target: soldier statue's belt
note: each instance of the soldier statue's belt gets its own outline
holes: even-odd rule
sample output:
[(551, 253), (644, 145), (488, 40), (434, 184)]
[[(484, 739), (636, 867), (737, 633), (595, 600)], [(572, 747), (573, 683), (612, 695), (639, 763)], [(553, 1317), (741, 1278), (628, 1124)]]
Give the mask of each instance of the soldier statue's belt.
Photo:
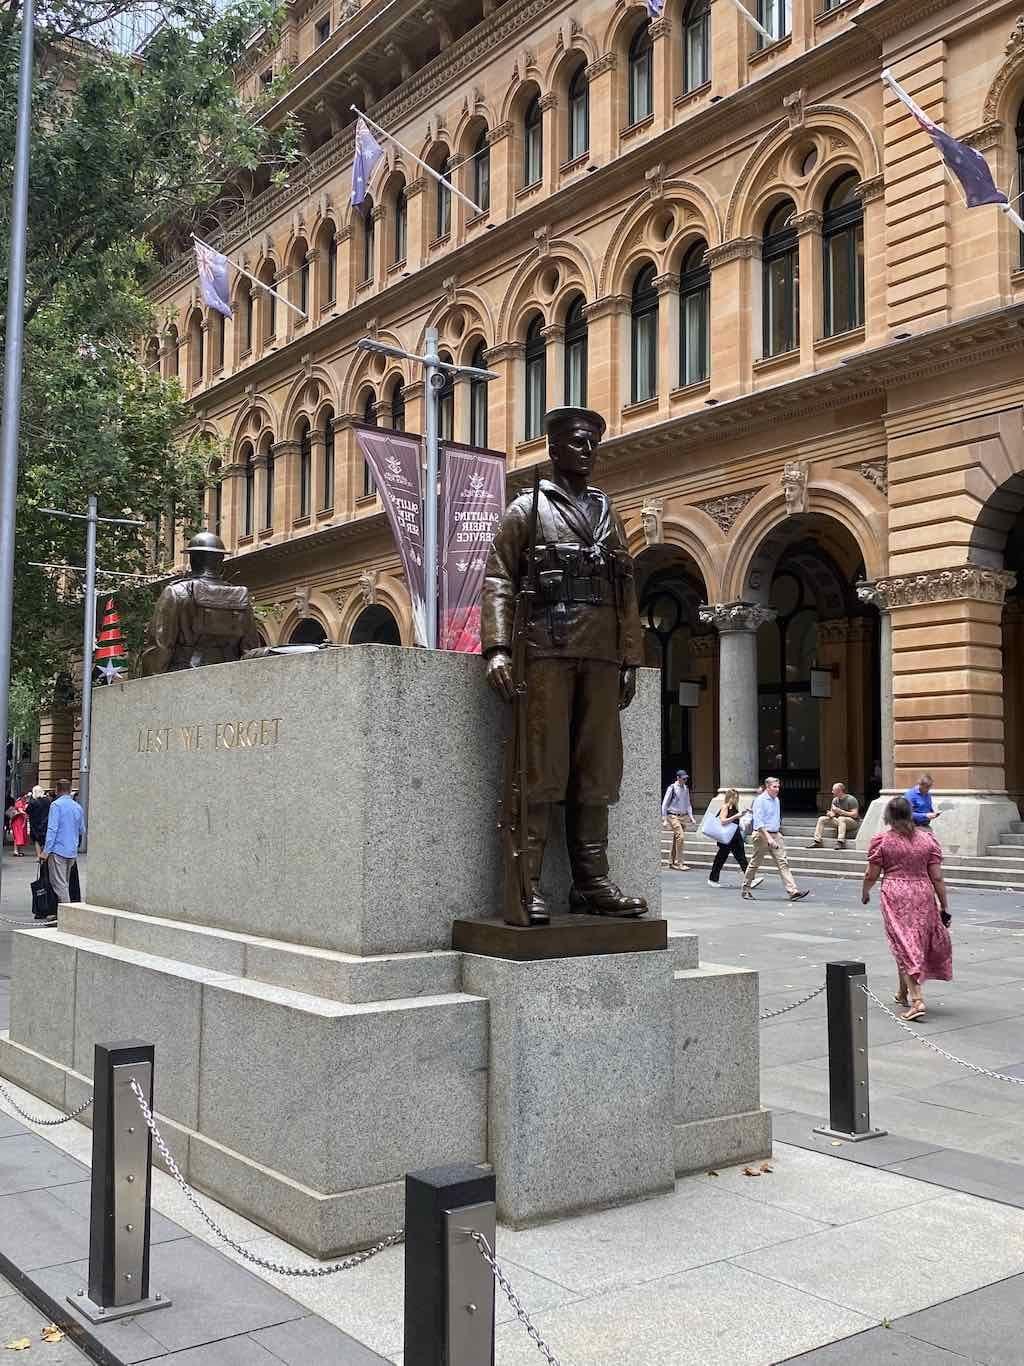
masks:
[(557, 576), (557, 582), (542, 586), (541, 602), (584, 603), (594, 605), (614, 605), (616, 601), (615, 585), (606, 577), (597, 575), (582, 577), (564, 575), (559, 572)]

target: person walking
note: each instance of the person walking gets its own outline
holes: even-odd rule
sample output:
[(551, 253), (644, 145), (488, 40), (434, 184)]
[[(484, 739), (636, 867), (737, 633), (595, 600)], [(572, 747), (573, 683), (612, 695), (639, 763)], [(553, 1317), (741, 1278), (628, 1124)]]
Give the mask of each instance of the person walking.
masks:
[(667, 787), (663, 800), (661, 810), (663, 820), (673, 833), (670, 867), (682, 871), (688, 871), (690, 866), (680, 862), (684, 852), (686, 822), (692, 825), (694, 821), (691, 795), (688, 786), (688, 773), (682, 769), (677, 771), (675, 781)]
[(829, 811), (817, 819), (813, 840), (810, 847), (822, 847), (825, 825), (833, 825), (837, 832), (836, 849), (845, 849), (848, 834), (856, 830), (859, 820), (859, 805), (856, 798), (847, 792), (843, 783), (835, 783), (832, 788), (832, 797)]
[(29, 823), (27, 813), (27, 802), (25, 797), (18, 797), (14, 803), (14, 814), (11, 820), (11, 830), (14, 847), (15, 857), (22, 857), (25, 848), (29, 842)]
[(31, 792), (27, 807), (27, 812), (31, 837), (35, 845), (37, 858), (41, 859), (43, 846), (45, 842), (48, 818), (51, 802), (41, 786), (37, 784)]
[(763, 791), (754, 799), (752, 810), (754, 851), (748, 865), (742, 887), (742, 899), (754, 899), (752, 889), (760, 866), (765, 857), (770, 857), (778, 870), (791, 902), (799, 901), (809, 895), (809, 891), (799, 889), (789, 868), (784, 839), (781, 832), (780, 782), (778, 778), (769, 776), (765, 778)]
[(50, 807), (44, 845), (41, 859), (48, 864), (50, 883), (59, 904), (71, 901), (70, 884), (71, 874), (76, 862), (84, 826), (84, 813), (80, 805), (71, 796), (71, 782), (61, 778), (57, 784), (57, 798)]
[[(720, 875), (731, 853), (742, 872), (746, 873), (747, 863), (743, 833), (741, 826), (742, 817), (750, 812), (740, 812), (739, 795), (737, 789), (729, 787), (723, 795), (719, 805), (717, 820), (723, 831), (731, 835), (727, 842), (719, 837), (717, 850), (707, 884), (716, 887), (720, 886)], [(763, 877), (756, 877), (751, 886), (755, 887), (763, 881)]]
[(950, 922), (947, 893), (943, 875), (941, 846), (928, 829), (916, 824), (910, 802), (904, 797), (895, 797), (888, 803), (884, 818), (887, 830), (875, 836), (870, 843), (862, 890), (862, 904), (869, 905), (872, 885), (882, 876), (881, 905), (886, 935), (898, 969), (898, 989), (894, 1000), (907, 1008), (900, 1017), (907, 1021), (920, 1020), (927, 1013), (921, 985), (925, 980), (952, 980), (952, 944), (947, 926)]

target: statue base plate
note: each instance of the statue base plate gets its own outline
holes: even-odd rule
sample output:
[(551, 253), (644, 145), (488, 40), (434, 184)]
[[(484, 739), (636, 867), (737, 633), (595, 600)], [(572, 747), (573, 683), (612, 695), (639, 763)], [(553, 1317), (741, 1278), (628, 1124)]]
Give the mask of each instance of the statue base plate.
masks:
[(660, 918), (621, 919), (586, 915), (553, 916), (549, 925), (525, 927), (510, 925), (493, 918), (458, 918), (453, 922), (452, 948), (463, 952), (521, 962), (538, 961), (594, 955), (627, 953), (668, 949), (667, 921)]

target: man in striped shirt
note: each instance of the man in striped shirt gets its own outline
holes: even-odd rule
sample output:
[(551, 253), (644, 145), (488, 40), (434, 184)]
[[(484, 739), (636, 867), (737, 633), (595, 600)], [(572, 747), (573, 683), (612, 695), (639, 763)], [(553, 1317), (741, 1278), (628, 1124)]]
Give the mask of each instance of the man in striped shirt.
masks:
[(690, 868), (681, 861), (684, 853), (685, 831), (685, 823), (694, 824), (691, 795), (688, 786), (688, 774), (683, 770), (678, 770), (675, 781), (669, 785), (665, 793), (661, 809), (663, 820), (673, 830), (673, 837), (670, 867), (683, 872)]

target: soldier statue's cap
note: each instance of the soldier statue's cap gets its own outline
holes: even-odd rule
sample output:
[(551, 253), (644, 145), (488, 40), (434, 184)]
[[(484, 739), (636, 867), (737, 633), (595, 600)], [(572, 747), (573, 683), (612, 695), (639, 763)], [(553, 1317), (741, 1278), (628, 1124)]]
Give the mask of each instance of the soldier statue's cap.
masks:
[(203, 530), (195, 534), (190, 541), (186, 552), (190, 554), (197, 552), (212, 554), (227, 555), (227, 551), (220, 537), (209, 530)]
[(545, 416), (545, 431), (549, 434), (572, 422), (582, 420), (598, 428), (601, 434), (605, 432), (607, 424), (603, 416), (596, 411), (586, 408), (569, 406), (556, 408), (548, 411)]

